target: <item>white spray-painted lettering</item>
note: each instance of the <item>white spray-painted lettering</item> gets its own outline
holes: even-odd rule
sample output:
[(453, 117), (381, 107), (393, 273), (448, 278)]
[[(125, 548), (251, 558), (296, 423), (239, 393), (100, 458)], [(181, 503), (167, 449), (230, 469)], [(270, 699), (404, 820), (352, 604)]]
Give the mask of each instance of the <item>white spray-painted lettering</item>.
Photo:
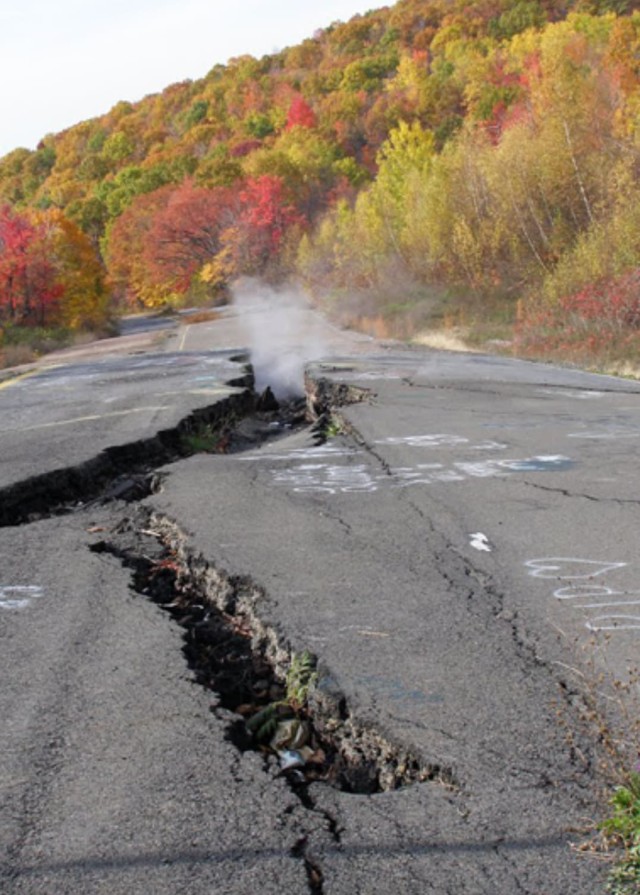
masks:
[(498, 451), (507, 449), (508, 445), (504, 443), (491, 440), (487, 440), (476, 444), (470, 444), (469, 446), (471, 450), (478, 451)]
[(626, 566), (625, 562), (604, 562), (596, 560), (562, 557), (553, 557), (549, 558), (528, 560), (525, 564), (530, 570), (531, 577), (548, 578), (559, 580), (589, 579)]
[(477, 532), (470, 535), (470, 545), (475, 549), (482, 552), (493, 552), (488, 538), (483, 532)]
[(389, 437), (375, 441), (376, 444), (400, 445), (406, 445), (412, 447), (431, 447), (452, 446), (464, 444), (469, 444), (469, 439), (465, 437), (451, 434), (424, 434), (420, 435), (413, 435), (401, 437)]
[(585, 400), (605, 397), (605, 393), (603, 392), (592, 390), (572, 390), (566, 389), (558, 390), (550, 388), (542, 388), (537, 390), (539, 394), (544, 394), (551, 395), (555, 397), (566, 398), (572, 398), (580, 400)]
[[(627, 566), (627, 562), (609, 561), (570, 557), (549, 557), (528, 560), (525, 564), (531, 576), (536, 578), (559, 581), (577, 581), (577, 584), (563, 585), (553, 591), (554, 598), (569, 605), (573, 608), (583, 610), (604, 609), (640, 605), (640, 590), (622, 590), (599, 583), (593, 583), (595, 579), (620, 570)], [(600, 614), (589, 618), (585, 623), (587, 629), (595, 632), (640, 629), (640, 616), (615, 612), (607, 614)]]
[(0, 587), (0, 609), (8, 609), (17, 610), (25, 608), (35, 599), (40, 599), (43, 595), (43, 591), (42, 587), (33, 585), (6, 585)]
[(260, 451), (237, 456), (237, 460), (255, 462), (256, 460), (271, 461), (287, 461), (296, 460), (323, 459), (326, 457), (335, 457), (355, 455), (361, 453), (356, 449), (348, 447), (338, 447), (328, 444), (318, 446), (314, 446), (291, 449), (283, 452), (270, 452), (266, 450)]
[[(439, 463), (417, 463), (411, 466), (390, 467), (390, 474), (372, 472), (364, 462), (342, 466), (324, 461), (344, 457), (366, 457), (365, 452), (350, 446), (328, 445), (310, 446), (279, 452), (266, 451), (247, 453), (238, 458), (242, 462), (266, 461), (274, 463), (287, 462), (286, 469), (274, 468), (272, 474), (275, 483), (289, 487), (296, 491), (327, 493), (372, 493), (383, 487), (407, 488), (415, 486), (459, 482), (475, 478), (503, 477), (519, 472), (553, 472), (568, 468), (575, 462), (565, 455), (544, 455), (522, 458), (454, 461), (450, 466)], [(471, 445), (460, 436), (411, 436), (411, 447), (438, 446), (454, 447), (464, 443), (466, 448), (477, 450), (501, 449), (505, 447), (499, 443)], [(404, 438), (400, 440), (386, 439), (383, 443), (410, 443)]]
[[(575, 585), (577, 586), (560, 588), (553, 593), (558, 600), (577, 600), (596, 599), (596, 602), (573, 603), (575, 607), (588, 609), (597, 608), (606, 608), (618, 606), (640, 605), (640, 591), (621, 591), (605, 586)], [(636, 599), (626, 600), (613, 600), (609, 598), (618, 596), (625, 597), (636, 597)]]
[(598, 616), (586, 623), (586, 627), (593, 631), (614, 631), (640, 629), (640, 616), (636, 616), (619, 614), (606, 615)]
[(273, 477), (276, 484), (286, 485), (297, 492), (325, 492), (330, 494), (360, 492), (369, 492), (377, 490), (377, 485), (365, 465), (343, 466), (323, 464), (300, 464), (292, 468), (273, 471)]

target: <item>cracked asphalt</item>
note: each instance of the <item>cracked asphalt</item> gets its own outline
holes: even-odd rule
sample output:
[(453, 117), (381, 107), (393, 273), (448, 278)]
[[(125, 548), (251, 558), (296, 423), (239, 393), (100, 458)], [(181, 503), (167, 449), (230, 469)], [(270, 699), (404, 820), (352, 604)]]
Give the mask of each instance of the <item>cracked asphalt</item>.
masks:
[[(367, 797), (312, 783), (302, 801), (256, 752), (239, 752), (228, 739), (229, 713), (210, 710), (216, 696), (195, 685), (182, 653), (181, 632), (165, 612), (132, 590), (130, 573), (112, 556), (88, 550), (134, 511), (122, 502), (78, 508), (73, 514), (3, 528), (0, 537), (0, 718), (0, 887), (9, 893), (282, 893), (544, 893), (604, 893), (606, 865), (571, 846), (587, 840), (603, 806), (596, 731), (579, 721), (582, 686), (597, 679), (602, 692), (636, 660), (640, 614), (636, 562), (638, 478), (635, 447), (640, 436), (640, 388), (633, 383), (505, 359), (379, 346), (341, 334), (326, 359), (310, 365), (310, 374), (371, 389), (371, 400), (339, 409), (343, 431), (319, 447), (307, 430), (290, 432), (241, 454), (195, 456), (163, 467), (163, 489), (141, 505), (181, 529), (190, 552), (230, 576), (250, 576), (263, 594), (253, 609), (278, 643), (295, 652), (310, 648), (320, 661), (321, 685), (340, 693), (357, 725), (400, 749), (411, 749), (444, 777)], [(187, 351), (189, 381), (212, 374), (203, 343), (223, 353), (242, 346), (241, 334), (230, 320), (188, 328), (199, 341), (191, 350), (183, 328), (164, 349)], [(20, 430), (39, 418), (36, 374), (0, 392), (0, 411), (9, 408), (18, 457)], [(82, 406), (111, 398), (118, 356), (81, 396)], [(164, 369), (157, 352), (156, 375), (137, 382), (129, 360), (121, 367), (129, 397), (156, 388)], [(86, 454), (115, 436), (101, 420), (87, 440), (70, 424)], [(28, 469), (48, 472), (46, 428)], [(19, 463), (3, 481), (15, 484), (25, 472)], [(64, 419), (75, 413), (70, 392)]]

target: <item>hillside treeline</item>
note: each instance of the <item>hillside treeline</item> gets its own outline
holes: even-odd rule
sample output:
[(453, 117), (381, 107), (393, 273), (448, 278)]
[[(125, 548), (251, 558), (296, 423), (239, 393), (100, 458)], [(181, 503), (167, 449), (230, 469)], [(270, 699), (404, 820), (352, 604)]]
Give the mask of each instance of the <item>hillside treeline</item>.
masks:
[(628, 2), (544, 3), (537, 0), (401, 0), (395, 5), (322, 29), (301, 44), (260, 59), (245, 56), (213, 68), (203, 79), (174, 85), (137, 103), (120, 102), (107, 114), (43, 138), (36, 152), (18, 148), (0, 160), (0, 322), (23, 325), (98, 326), (117, 309), (213, 300), (239, 275), (261, 275), (275, 281), (296, 275), (345, 318), (377, 314), (398, 328), (417, 327), (438, 313), (476, 320), (499, 304), (515, 320), (518, 350), (625, 354), (634, 350), (640, 325), (640, 164), (640, 14)]

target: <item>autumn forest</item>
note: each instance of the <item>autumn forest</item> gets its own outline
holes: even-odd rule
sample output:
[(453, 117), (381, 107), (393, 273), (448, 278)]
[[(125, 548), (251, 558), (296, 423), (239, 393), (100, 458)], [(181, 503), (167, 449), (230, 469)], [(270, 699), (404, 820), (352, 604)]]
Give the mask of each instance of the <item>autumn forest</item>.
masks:
[(428, 327), (464, 331), (472, 343), (502, 345), (518, 354), (613, 366), (637, 355), (640, 344), (640, 5), (631, 0), (401, 0), (395, 4), (320, 30), (300, 44), (259, 59), (246, 55), (214, 67), (203, 79), (175, 84), (136, 103), (120, 102), (105, 115), (43, 138), (35, 152), (18, 148), (0, 160), (0, 344), (15, 332), (46, 327), (103, 333), (122, 312), (222, 302), (238, 276), (261, 276), (273, 283), (295, 280), (336, 319), (382, 334), (409, 337)]

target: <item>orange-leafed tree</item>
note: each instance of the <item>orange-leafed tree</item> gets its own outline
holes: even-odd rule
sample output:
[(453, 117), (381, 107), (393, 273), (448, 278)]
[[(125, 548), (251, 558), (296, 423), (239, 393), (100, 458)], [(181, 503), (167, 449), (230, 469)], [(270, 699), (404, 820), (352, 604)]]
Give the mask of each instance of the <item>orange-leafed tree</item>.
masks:
[(20, 214), (6, 206), (0, 210), (0, 318), (12, 323), (25, 326), (64, 325), (73, 328), (100, 328), (108, 318), (108, 297), (105, 289), (102, 264), (89, 238), (57, 209)]
[(57, 208), (30, 214), (39, 234), (34, 247), (40, 259), (40, 266), (45, 269), (48, 265), (53, 268), (57, 294), (57, 321), (64, 326), (74, 329), (88, 329), (99, 330), (104, 327), (110, 316), (109, 297), (105, 284), (104, 266), (94, 245), (87, 235)]

